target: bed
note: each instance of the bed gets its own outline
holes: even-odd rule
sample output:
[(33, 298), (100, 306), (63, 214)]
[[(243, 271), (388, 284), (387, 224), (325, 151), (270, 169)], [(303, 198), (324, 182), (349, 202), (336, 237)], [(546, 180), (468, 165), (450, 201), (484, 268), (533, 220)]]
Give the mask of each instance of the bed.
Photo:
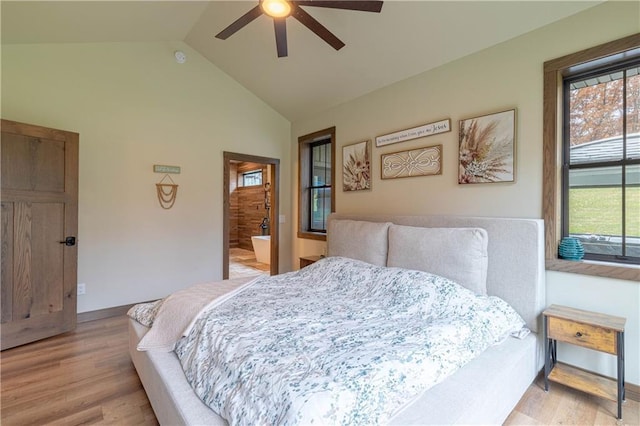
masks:
[[(365, 262), (373, 267), (432, 272), (463, 283), (475, 293), (485, 290), (487, 295), (495, 296), (507, 302), (519, 315), (531, 333), (520, 338), (509, 337), (485, 350), (441, 381), (407, 401), (384, 423), (397, 424), (499, 424), (504, 421), (541, 369), (543, 362), (540, 315), (545, 305), (543, 222), (537, 219), (525, 219), (443, 216), (384, 216), (331, 214), (328, 221), (328, 264), (337, 259), (347, 259), (343, 262)], [(201, 401), (187, 380), (176, 351), (137, 350), (151, 330), (132, 318), (129, 323), (130, 337), (130, 355), (160, 424), (227, 425), (226, 421)], [(234, 292), (242, 292), (244, 287), (254, 288), (242, 280), (205, 284), (202, 289), (220, 288), (227, 299), (233, 301)]]

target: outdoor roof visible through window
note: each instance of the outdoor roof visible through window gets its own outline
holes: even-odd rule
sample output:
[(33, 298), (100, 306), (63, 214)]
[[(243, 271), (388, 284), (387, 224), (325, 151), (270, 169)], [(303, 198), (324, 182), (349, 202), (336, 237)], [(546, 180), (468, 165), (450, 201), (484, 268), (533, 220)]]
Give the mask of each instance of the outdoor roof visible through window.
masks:
[[(603, 139), (572, 146), (570, 149), (570, 160), (571, 164), (578, 164), (588, 162), (617, 161), (623, 157), (623, 136), (617, 136), (611, 138)], [(627, 158), (631, 158), (635, 159), (640, 158), (640, 134), (635, 134), (627, 135), (626, 144), (626, 152)]]

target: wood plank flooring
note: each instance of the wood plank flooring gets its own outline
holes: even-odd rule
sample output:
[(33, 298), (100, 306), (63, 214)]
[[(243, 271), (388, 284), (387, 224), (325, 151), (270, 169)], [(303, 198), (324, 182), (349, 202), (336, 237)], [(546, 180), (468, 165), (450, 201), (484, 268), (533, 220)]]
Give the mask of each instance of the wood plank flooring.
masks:
[(3, 426), (18, 425), (70, 425), (93, 424), (136, 425), (158, 425), (157, 421), (128, 354), (127, 316), (121, 316), (78, 324), (75, 331), (30, 344), (4, 351), (0, 355), (0, 402), (0, 422)]
[(629, 399), (623, 402), (623, 421), (616, 420), (617, 411), (617, 403), (578, 391), (557, 383), (551, 383), (549, 392), (544, 391), (543, 377), (539, 377), (530, 387), (505, 422), (505, 425), (585, 425), (640, 425), (640, 403)]
[[(0, 422), (3, 426), (104, 424), (119, 425), (158, 425), (157, 421), (128, 354), (127, 317), (119, 316), (79, 324), (75, 331), (2, 352), (0, 356), (1, 401)], [(615, 403), (578, 392), (553, 382), (548, 393), (543, 392), (541, 379), (532, 385), (506, 421), (504, 425), (640, 425), (640, 408), (638, 402), (627, 400), (623, 406), (623, 423), (615, 419), (616, 407)]]

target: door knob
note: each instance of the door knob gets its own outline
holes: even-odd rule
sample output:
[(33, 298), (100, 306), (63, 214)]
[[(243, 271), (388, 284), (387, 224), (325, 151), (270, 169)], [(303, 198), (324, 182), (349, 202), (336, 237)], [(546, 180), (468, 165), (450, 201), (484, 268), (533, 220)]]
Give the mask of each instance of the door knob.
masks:
[(67, 246), (74, 246), (76, 243), (76, 238), (72, 236), (68, 236), (70, 237), (66, 237), (64, 241), (60, 241), (60, 244), (64, 244)]

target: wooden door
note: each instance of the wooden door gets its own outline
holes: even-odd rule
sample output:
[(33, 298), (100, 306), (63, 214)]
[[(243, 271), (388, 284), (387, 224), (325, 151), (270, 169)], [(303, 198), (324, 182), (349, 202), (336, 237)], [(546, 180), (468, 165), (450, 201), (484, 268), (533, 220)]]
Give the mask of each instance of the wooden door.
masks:
[(78, 162), (78, 134), (54, 129), (2, 120), (1, 125), (1, 242), (1, 292), (0, 296), (1, 346), (2, 350), (48, 337), (74, 329), (76, 322), (77, 247), (71, 239), (65, 243), (67, 237), (77, 237)]

